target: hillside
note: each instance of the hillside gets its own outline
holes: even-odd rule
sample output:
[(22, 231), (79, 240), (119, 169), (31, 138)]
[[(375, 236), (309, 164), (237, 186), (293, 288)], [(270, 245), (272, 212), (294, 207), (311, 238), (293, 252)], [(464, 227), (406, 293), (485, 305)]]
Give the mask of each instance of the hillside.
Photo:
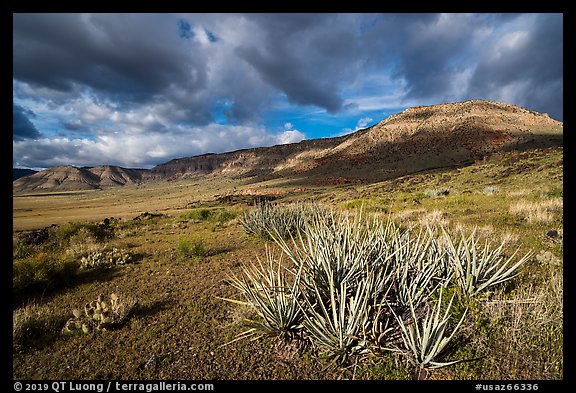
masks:
[(142, 173), (146, 170), (140, 169), (131, 169), (114, 166), (100, 166), (88, 168), (80, 168), (72, 166), (56, 166), (18, 179), (13, 182), (13, 191), (61, 191), (97, 189), (103, 186), (118, 186), (138, 183), (141, 179)]
[[(245, 300), (230, 283), (230, 276), (240, 276), (260, 259), (266, 267), (268, 250), (281, 261), (282, 254), (274, 242), (246, 232), (241, 222), (244, 214), (257, 211), (250, 199), (218, 199), (224, 193), (240, 194), (249, 185), (224, 177), (214, 177), (199, 181), (152, 182), (136, 187), (113, 187), (99, 192), (71, 193), (64, 198), (54, 194), (15, 196), (13, 220), (13, 326), (32, 326), (34, 334), (14, 329), (15, 345), (12, 355), (13, 379), (78, 380), (218, 380), (243, 380), (404, 379), (412, 378), (408, 359), (395, 351), (383, 351), (365, 361), (362, 355), (356, 368), (339, 369), (314, 346), (300, 346), (267, 334), (257, 341), (234, 340), (248, 328), (245, 321), (259, 318), (252, 309), (222, 299)], [(342, 187), (320, 186), (295, 191), (290, 187), (274, 201), (283, 210), (308, 201), (351, 215), (392, 220), (416, 235), (427, 226), (442, 227), (452, 234), (477, 232), (480, 248), (506, 241), (505, 255), (511, 256), (518, 247), (517, 258), (532, 250), (532, 257), (511, 282), (474, 297), (461, 326), (456, 331), (443, 361), (467, 361), (431, 371), (429, 379), (452, 380), (535, 380), (539, 383), (564, 379), (563, 366), (563, 147), (499, 153), (464, 167), (427, 171), (373, 183)], [(138, 302), (130, 316), (107, 331), (67, 334), (61, 332), (76, 308), (81, 310), (103, 293), (107, 298), (112, 292)], [(131, 255), (132, 263), (75, 271), (69, 269), (87, 256), (112, 255)], [(285, 186), (284, 179), (267, 181), (268, 191)], [(453, 314), (446, 335), (452, 334), (461, 314)], [(382, 344), (403, 345), (386, 334)], [(444, 297), (446, 306), (454, 292), (453, 287)]]
[(249, 149), (223, 154), (212, 154), (174, 160), (157, 166), (144, 175), (145, 179), (172, 179), (203, 175), (227, 175), (242, 176), (265, 175), (269, 177), (296, 176), (306, 173), (306, 177), (318, 180), (335, 177), (347, 179), (352, 182), (360, 180), (381, 180), (435, 167), (454, 166), (464, 164), (499, 151), (513, 150), (562, 145), (563, 133), (563, 124), (545, 115), (508, 104), (479, 100), (473, 100), (459, 103), (414, 107), (392, 116), (371, 127), (343, 137), (312, 140), (266, 148)]
[(22, 177), (31, 175), (35, 173), (37, 173), (37, 171), (25, 168), (13, 168), (13, 181), (14, 181)]

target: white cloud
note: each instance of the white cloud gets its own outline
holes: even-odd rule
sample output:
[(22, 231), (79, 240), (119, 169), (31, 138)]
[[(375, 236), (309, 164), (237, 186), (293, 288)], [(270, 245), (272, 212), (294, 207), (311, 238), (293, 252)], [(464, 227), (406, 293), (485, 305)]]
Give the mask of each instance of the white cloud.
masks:
[(205, 127), (194, 127), (176, 126), (169, 132), (144, 131), (140, 132), (110, 132), (97, 134), (94, 140), (82, 138), (73, 139), (69, 138), (41, 139), (34, 141), (13, 141), (14, 165), (25, 167), (49, 167), (59, 165), (92, 166), (106, 164), (127, 167), (143, 167), (148, 168), (176, 157), (185, 157), (202, 154), (208, 152), (219, 153), (254, 147), (299, 142), (306, 136), (298, 130), (288, 130), (276, 135), (271, 133), (263, 126), (222, 125), (213, 123)]
[(302, 141), (305, 137), (305, 135), (299, 131), (297, 130), (288, 130), (278, 135), (276, 139), (278, 144), (285, 144), (294, 143)]
[(363, 128), (365, 128), (369, 123), (373, 121), (373, 119), (369, 117), (365, 117), (360, 119), (359, 119), (357, 123), (357, 127), (358, 129)]

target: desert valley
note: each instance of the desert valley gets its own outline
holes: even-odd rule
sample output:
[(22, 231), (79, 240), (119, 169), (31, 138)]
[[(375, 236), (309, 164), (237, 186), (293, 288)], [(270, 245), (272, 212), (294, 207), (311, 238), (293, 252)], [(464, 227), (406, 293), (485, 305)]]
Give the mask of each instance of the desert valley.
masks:
[(91, 167), (60, 166), (13, 176), (13, 374), (15, 379), (229, 379), (563, 379), (563, 123), (543, 114), (502, 102), (471, 100), (408, 109), (348, 135), (273, 146), (178, 158), (148, 169), (104, 165)]

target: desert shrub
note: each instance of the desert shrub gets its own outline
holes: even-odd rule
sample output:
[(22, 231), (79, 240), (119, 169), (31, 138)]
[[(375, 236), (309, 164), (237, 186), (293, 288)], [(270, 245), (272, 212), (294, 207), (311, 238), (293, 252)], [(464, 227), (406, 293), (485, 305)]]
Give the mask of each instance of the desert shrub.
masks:
[(33, 246), (25, 244), (21, 239), (13, 239), (13, 259), (19, 259), (29, 257), (33, 252), (34, 254), (35, 249)]
[(101, 242), (113, 236), (113, 232), (112, 230), (94, 223), (80, 222), (72, 222), (57, 228), (56, 235), (60, 242), (64, 244), (69, 244), (72, 239), (77, 243), (84, 241), (90, 241), (94, 240)]
[(39, 348), (48, 343), (53, 341), (58, 334), (65, 322), (65, 318), (60, 317), (49, 310), (33, 303), (18, 309), (13, 312), (13, 350), (17, 352), (23, 352), (30, 349)]
[(50, 290), (62, 287), (73, 281), (76, 276), (79, 266), (78, 262), (63, 259), (56, 255), (41, 252), (26, 258), (13, 260), (13, 289), (15, 293), (21, 293), (26, 291), (39, 290)]
[[(442, 228), (438, 230), (429, 228), (416, 231), (398, 228), (392, 221), (366, 220), (360, 215), (350, 216), (331, 212), (330, 220), (316, 214), (304, 223), (302, 229), (288, 240), (278, 236), (272, 237), (290, 263), (284, 266), (267, 253), (268, 263), (246, 268), (242, 277), (231, 276), (231, 281), (244, 297), (243, 304), (249, 304), (262, 319), (260, 326), (254, 322), (239, 338), (260, 334), (284, 336), (288, 326), (270, 322), (272, 315), (274, 321), (290, 322), (290, 327), (340, 364), (365, 356), (378, 356), (391, 351), (406, 357), (417, 372), (455, 364), (459, 360), (450, 360), (453, 349), (451, 342), (466, 318), (468, 305), (478, 294), (513, 278), (528, 256), (515, 260), (515, 256), (504, 258), (502, 246), (494, 248), (488, 243), (480, 245), (474, 232), (468, 236), (456, 237)], [(295, 312), (298, 304), (301, 315)]]
[(206, 249), (204, 240), (199, 238), (181, 238), (178, 243), (176, 247), (176, 251), (179, 256), (183, 258), (201, 258), (205, 257), (209, 254)]
[(546, 195), (547, 197), (552, 198), (562, 198), (563, 196), (563, 189), (560, 187), (556, 187), (551, 189), (546, 193)]
[(450, 188), (446, 187), (439, 187), (441, 188), (431, 189), (427, 189), (425, 192), (426, 195), (430, 197), (437, 198), (449, 195), (450, 194), (452, 190)]
[(234, 219), (237, 217), (237, 213), (235, 210), (229, 209), (218, 209), (214, 215), (216, 221), (222, 223), (224, 223)]
[(235, 210), (231, 209), (224, 208), (212, 209), (203, 208), (199, 209), (196, 209), (180, 215), (180, 220), (190, 221), (188, 220), (195, 221), (205, 222), (203, 221), (212, 222), (216, 222), (220, 224), (227, 222), (236, 218), (237, 214)]
[(554, 198), (536, 202), (520, 201), (510, 206), (510, 212), (521, 217), (531, 224), (552, 222), (555, 218), (555, 213), (562, 211), (563, 205), (563, 198)]
[(447, 213), (443, 211), (435, 209), (422, 215), (419, 219), (420, 224), (424, 226), (429, 226), (433, 227), (440, 226), (446, 226), (450, 220), (447, 217)]
[(499, 191), (498, 187), (493, 185), (489, 185), (485, 187), (484, 188), (482, 192), (482, 193), (486, 195), (493, 195), (498, 193)]
[(319, 215), (326, 220), (330, 219), (329, 215), (325, 209), (319, 205), (315, 204), (298, 204), (284, 207), (269, 203), (258, 205), (255, 209), (245, 212), (240, 221), (244, 229), (245, 233), (256, 235), (265, 239), (271, 239), (277, 237), (284, 238), (288, 238), (303, 230), (306, 223)]

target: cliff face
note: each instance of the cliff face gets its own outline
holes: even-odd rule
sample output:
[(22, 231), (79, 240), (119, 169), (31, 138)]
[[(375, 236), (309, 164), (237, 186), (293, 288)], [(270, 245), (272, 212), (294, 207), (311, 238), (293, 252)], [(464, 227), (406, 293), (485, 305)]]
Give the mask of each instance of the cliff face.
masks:
[(302, 171), (310, 168), (315, 155), (319, 152), (321, 157), (323, 152), (333, 147), (346, 137), (306, 140), (298, 143), (279, 145), (268, 147), (254, 148), (219, 154), (208, 154), (192, 157), (175, 159), (155, 167), (143, 175), (144, 180), (153, 180), (166, 179), (170, 180), (205, 175), (252, 176), (280, 172), (290, 168), (294, 172)]
[(355, 182), (367, 179), (374, 180), (390, 178), (416, 171), (446, 166), (461, 165), (503, 150), (522, 149), (563, 145), (563, 123), (552, 119), (546, 115), (531, 111), (509, 104), (480, 100), (473, 100), (457, 103), (414, 107), (392, 116), (371, 127), (342, 137), (308, 140), (297, 143), (241, 150), (219, 154), (206, 154), (192, 157), (175, 159), (149, 170), (131, 169), (109, 166), (103, 166), (91, 168), (55, 167), (14, 181), (14, 190), (59, 190), (88, 189), (149, 181), (174, 180), (202, 176), (260, 176), (264, 178), (286, 176), (294, 176), (310, 181), (321, 182), (326, 179), (338, 178), (340, 182)]

